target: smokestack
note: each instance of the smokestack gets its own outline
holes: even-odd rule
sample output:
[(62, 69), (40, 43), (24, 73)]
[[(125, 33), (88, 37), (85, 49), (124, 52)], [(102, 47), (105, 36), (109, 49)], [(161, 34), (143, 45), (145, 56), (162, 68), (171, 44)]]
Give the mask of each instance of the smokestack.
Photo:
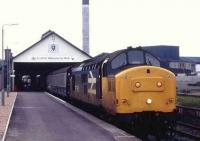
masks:
[(89, 54), (89, 0), (82, 0), (82, 28), (83, 44), (83, 51), (84, 51)]

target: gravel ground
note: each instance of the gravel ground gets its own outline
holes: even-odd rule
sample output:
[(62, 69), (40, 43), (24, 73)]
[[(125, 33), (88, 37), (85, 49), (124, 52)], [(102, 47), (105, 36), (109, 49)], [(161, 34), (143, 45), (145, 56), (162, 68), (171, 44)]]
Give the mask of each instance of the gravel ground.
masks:
[(11, 92), (9, 95), (9, 97), (5, 96), (5, 106), (1, 106), (0, 104), (0, 140), (1, 140), (6, 129), (6, 127), (10, 113), (12, 109), (12, 107), (15, 101), (17, 94), (16, 92)]

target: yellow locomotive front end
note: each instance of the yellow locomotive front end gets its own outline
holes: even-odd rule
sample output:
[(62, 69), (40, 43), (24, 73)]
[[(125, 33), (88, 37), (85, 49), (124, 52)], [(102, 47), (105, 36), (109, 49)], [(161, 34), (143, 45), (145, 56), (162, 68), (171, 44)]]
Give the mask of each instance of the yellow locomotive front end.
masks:
[(106, 59), (102, 65), (102, 106), (108, 113), (113, 115), (122, 121), (124, 121), (135, 128), (136, 128), (135, 132), (144, 133), (155, 133), (159, 136), (167, 135), (175, 126), (175, 121), (176, 99), (176, 78), (174, 74), (170, 71), (161, 67), (160, 60), (148, 52), (140, 48), (128, 48), (127, 50), (123, 50), (119, 52), (114, 53), (114, 55), (109, 58), (107, 62)]
[(175, 118), (176, 100), (176, 80), (175, 75), (171, 72), (167, 70), (160, 67), (150, 66), (136, 66), (138, 67), (129, 68), (122, 71), (113, 76), (108, 77), (103, 79), (104, 88), (103, 91), (103, 105), (106, 110), (113, 115), (114, 115), (121, 121), (125, 121), (125, 123), (129, 123), (130, 126), (133, 127), (135, 133), (144, 135), (151, 133), (159, 137), (170, 136), (174, 135), (173, 129), (175, 128), (176, 122)]
[(126, 114), (146, 112), (152, 112), (165, 113), (172, 112), (175, 110), (176, 106), (176, 84), (175, 75), (171, 72), (165, 69), (159, 67), (151, 66), (139, 66), (141, 67), (136, 67), (127, 69), (115, 75), (113, 83), (115, 83), (115, 113), (118, 114)]

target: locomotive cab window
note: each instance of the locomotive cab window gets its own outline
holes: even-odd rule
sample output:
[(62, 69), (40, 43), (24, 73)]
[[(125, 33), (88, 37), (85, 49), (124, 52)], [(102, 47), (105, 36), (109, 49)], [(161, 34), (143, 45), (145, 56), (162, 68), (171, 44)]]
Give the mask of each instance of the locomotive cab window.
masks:
[(160, 64), (159, 60), (155, 58), (155, 57), (148, 53), (146, 53), (145, 58), (146, 58), (146, 62), (148, 65), (155, 66), (160, 66)]
[(119, 55), (115, 58), (114, 59), (111, 64), (112, 69), (116, 69), (126, 65), (127, 64), (126, 55), (127, 54), (123, 53)]
[(140, 64), (144, 64), (144, 56), (142, 51), (129, 51), (128, 54), (128, 63), (134, 65)]

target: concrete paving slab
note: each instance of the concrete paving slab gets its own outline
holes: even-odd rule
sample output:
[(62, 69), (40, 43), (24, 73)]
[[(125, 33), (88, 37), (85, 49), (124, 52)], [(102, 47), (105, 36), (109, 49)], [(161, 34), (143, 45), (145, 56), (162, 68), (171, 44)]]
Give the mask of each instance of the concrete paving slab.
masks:
[[(123, 137), (119, 136), (113, 136), (112, 132), (109, 131), (102, 127), (98, 125), (96, 121), (95, 122), (80, 114), (63, 104), (42, 93), (30, 92), (21, 92), (18, 93), (13, 112), (7, 134), (6, 141), (111, 141), (122, 140), (124, 141), (137, 140), (135, 137), (126, 135), (125, 135), (123, 130)], [(118, 132), (117, 130), (111, 127), (107, 127), (114, 132)]]
[(102, 128), (106, 130), (110, 133), (111, 133), (113, 137), (114, 137), (116, 141), (139, 141), (141, 140), (132, 135), (120, 129), (115, 126), (103, 121), (88, 113), (68, 103), (67, 102), (60, 99), (46, 92), (44, 93), (51, 97), (55, 100), (61, 103), (67, 107), (68, 108), (75, 112), (81, 116), (87, 119), (96, 124)]

